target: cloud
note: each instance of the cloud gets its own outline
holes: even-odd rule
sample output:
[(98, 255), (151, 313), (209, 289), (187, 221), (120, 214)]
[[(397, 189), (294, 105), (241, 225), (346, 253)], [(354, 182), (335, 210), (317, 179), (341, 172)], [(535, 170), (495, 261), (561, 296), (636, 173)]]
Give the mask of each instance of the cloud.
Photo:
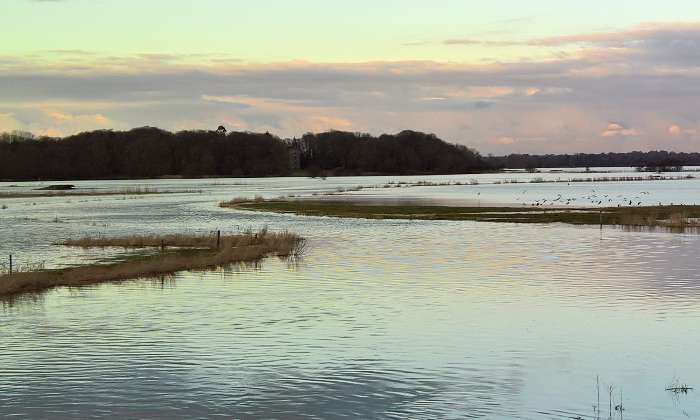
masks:
[(601, 137), (636, 137), (642, 134), (638, 130), (633, 128), (629, 128), (621, 124), (612, 122), (613, 123), (609, 123), (605, 130), (601, 133)]
[(603, 60), (610, 59), (615, 62), (630, 65), (634, 60), (659, 66), (666, 66), (677, 63), (700, 66), (700, 22), (656, 22), (642, 24), (632, 28), (614, 31), (606, 31), (574, 34), (522, 40), (481, 38), (458, 38), (443, 40), (440, 44), (448, 46), (475, 46), (495, 48), (518, 47), (537, 48), (540, 53), (548, 54), (551, 59), (564, 58), (571, 56), (583, 59)]
[(334, 129), (346, 130), (352, 128), (353, 122), (349, 119), (330, 116), (322, 115), (312, 115), (308, 122), (310, 131), (322, 131)]
[(669, 135), (673, 137), (688, 136), (693, 136), (698, 134), (698, 129), (694, 128), (683, 128), (677, 124), (673, 124), (668, 127), (667, 131)]
[(516, 139), (512, 137), (506, 136), (503, 136), (495, 138), (489, 140), (489, 143), (495, 145), (512, 145), (516, 143)]
[(205, 94), (200, 96), (204, 102), (205, 101), (227, 104), (244, 108), (248, 108), (251, 106), (244, 98), (235, 96), (217, 95), (209, 95)]
[(71, 112), (53, 107), (48, 108), (38, 105), (19, 108), (13, 113), (0, 113), (0, 132), (15, 129), (27, 130), (39, 135), (45, 135), (53, 137), (59, 137), (83, 131), (107, 128), (127, 128), (127, 126), (100, 113), (83, 113)]
[[(546, 47), (568, 48), (579, 47), (579, 57), (587, 57), (612, 60), (612, 64), (624, 66), (637, 65), (651, 66), (652, 70), (659, 71), (664, 69), (674, 71), (687, 71), (689, 66), (696, 69), (700, 64), (700, 22), (668, 22), (664, 23), (648, 23), (626, 30), (590, 33), (544, 38), (530, 41), (531, 45)], [(673, 68), (677, 66), (685, 67), (683, 69)]]
[(93, 123), (96, 125), (105, 126), (109, 123), (109, 119), (102, 114), (84, 115), (75, 115), (59, 111), (46, 111), (46, 115), (54, 122), (58, 124), (64, 124), (71, 123), (77, 121), (81, 121), (89, 123)]
[(442, 45), (455, 45), (470, 46), (475, 45), (479, 46), (496, 47), (508, 47), (524, 45), (528, 44), (525, 42), (506, 40), (492, 40), (473, 38), (462, 38), (460, 39), (449, 39), (442, 41)]
[(514, 93), (514, 88), (507, 86), (473, 86), (468, 89), (468, 93), (469, 97), (474, 98), (489, 99), (506, 96), (510, 95)]
[(222, 121), (229, 121), (229, 125), (240, 129), (261, 130), (292, 130), (297, 133), (309, 131), (322, 131), (334, 129), (342, 130), (349, 129), (353, 126), (353, 122), (348, 118), (340, 116), (341, 110), (318, 106), (311, 101), (262, 97), (202, 95), (202, 101), (231, 105), (235, 111), (235, 117), (225, 111), (220, 113)]
[(589, 43), (590, 44), (623, 45), (642, 40), (657, 40), (667, 42), (690, 41), (694, 41), (700, 31), (700, 22), (667, 22), (665, 23), (646, 23), (630, 29), (625, 30), (576, 34), (535, 39), (528, 42), (532, 45), (544, 45), (555, 46), (559, 45)]
[(15, 118), (15, 114), (10, 112), (6, 112), (4, 113), (0, 113), (0, 132), (8, 132), (22, 128), (22, 124)]
[(214, 128), (222, 123), (235, 129), (272, 132), (284, 136), (298, 136), (309, 130), (336, 128), (380, 134), (410, 128), (433, 132), (447, 140), (471, 145), (486, 153), (610, 151), (675, 147), (686, 150), (696, 150), (698, 120), (692, 110), (700, 109), (700, 48), (695, 48), (694, 40), (700, 40), (700, 25), (666, 23), (596, 34), (580, 34), (576, 38), (537, 40), (542, 48), (567, 51), (545, 59), (482, 64), (422, 61), (346, 63), (318, 63), (299, 61), (260, 64), (242, 62), (230, 55), (137, 54), (126, 56), (106, 56), (92, 52), (65, 50), (39, 55), (0, 56), (0, 115), (0, 129), (56, 130), (68, 134), (93, 127), (127, 128), (144, 125), (157, 125), (167, 129)]

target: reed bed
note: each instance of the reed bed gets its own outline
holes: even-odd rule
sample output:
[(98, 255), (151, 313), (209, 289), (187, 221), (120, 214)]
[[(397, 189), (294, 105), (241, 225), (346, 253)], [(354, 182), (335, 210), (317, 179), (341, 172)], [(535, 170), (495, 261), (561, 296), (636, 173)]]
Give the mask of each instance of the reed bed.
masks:
[(269, 256), (277, 256), (283, 258), (297, 257), (303, 254), (305, 247), (305, 240), (299, 236), (290, 232), (272, 233), (264, 229), (255, 233), (249, 232), (243, 234), (221, 236), (217, 246), (217, 237), (205, 236), (171, 235), (163, 236), (137, 236), (117, 238), (84, 238), (64, 242), (69, 246), (94, 247), (160, 247), (162, 243), (181, 248), (148, 256), (133, 257), (120, 262), (108, 264), (95, 264), (64, 269), (29, 272), (23, 272), (0, 276), (0, 296), (13, 296), (23, 293), (40, 291), (61, 286), (79, 286), (141, 278), (153, 277), (172, 274), (181, 271), (215, 268), (237, 263), (256, 261)]
[(220, 202), (218, 207), (227, 208), (232, 208), (244, 203), (257, 202), (263, 202), (266, 200), (262, 196), (257, 195), (253, 198), (237, 197), (227, 201)]
[[(173, 234), (171, 235), (136, 235), (121, 237), (113, 237), (89, 236), (76, 239), (70, 239), (61, 243), (61, 245), (86, 248), (95, 247), (112, 247), (135, 248), (158, 247), (173, 247), (208, 248), (216, 246), (217, 240), (216, 235), (199, 236), (193, 235)], [(231, 241), (234, 237), (223, 237), (223, 241)], [(248, 235), (239, 235), (246, 237)]]

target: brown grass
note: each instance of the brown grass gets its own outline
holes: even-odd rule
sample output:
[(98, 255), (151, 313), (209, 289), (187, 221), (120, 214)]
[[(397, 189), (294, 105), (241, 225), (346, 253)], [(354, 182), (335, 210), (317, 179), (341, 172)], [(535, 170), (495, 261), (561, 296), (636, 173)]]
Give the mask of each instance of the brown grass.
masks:
[(580, 225), (605, 225), (627, 227), (667, 228), (674, 232), (700, 231), (700, 205), (685, 205), (587, 208), (555, 208), (547, 209), (531, 207), (463, 207), (402, 204), (368, 204), (340, 201), (282, 200), (253, 201), (243, 202), (231, 206), (239, 209), (253, 211), (264, 211), (311, 216), (323, 216), (347, 218), (382, 219), (439, 220), (460, 220), (515, 223), (564, 223)]
[(226, 208), (232, 208), (237, 206), (237, 205), (245, 203), (264, 202), (265, 200), (261, 195), (257, 195), (253, 198), (237, 197), (232, 199), (228, 201), (224, 201), (219, 203), (219, 207)]
[[(211, 248), (216, 246), (217, 239), (216, 235), (201, 236), (177, 234), (170, 235), (136, 235), (121, 237), (113, 237), (89, 236), (76, 239), (70, 239), (63, 242), (62, 245), (68, 246), (88, 248), (93, 247), (112, 247), (135, 248), (158, 247), (164, 246), (171, 247)], [(225, 236), (220, 239), (226, 242), (242, 240), (251, 237), (251, 235), (235, 235), (233, 236)]]
[(160, 246), (161, 241), (171, 240), (172, 246), (183, 246), (188, 248), (158, 254), (154, 256), (136, 257), (112, 264), (96, 264), (58, 270), (16, 273), (11, 275), (0, 276), (0, 296), (12, 296), (29, 292), (36, 292), (60, 286), (79, 286), (171, 274), (179, 271), (214, 268), (241, 262), (255, 261), (268, 256), (290, 257), (302, 255), (306, 240), (290, 232), (271, 233), (264, 229), (256, 233), (222, 236), (219, 249), (215, 247), (216, 239), (209, 236), (189, 236), (181, 235), (116, 238), (85, 238), (73, 241), (66, 241), (71, 245), (87, 247), (94, 246), (116, 246), (123, 247)]
[(659, 211), (654, 208), (650, 208), (647, 212), (631, 211), (623, 213), (620, 213), (617, 224), (625, 226), (654, 226), (659, 224)]

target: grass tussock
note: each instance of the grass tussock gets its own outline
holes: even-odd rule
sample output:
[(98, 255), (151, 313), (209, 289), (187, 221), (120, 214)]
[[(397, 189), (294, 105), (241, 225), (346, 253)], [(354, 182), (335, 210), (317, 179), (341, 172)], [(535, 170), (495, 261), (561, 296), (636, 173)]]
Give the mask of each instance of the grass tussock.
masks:
[(224, 201), (219, 203), (219, 207), (226, 208), (231, 208), (236, 207), (241, 204), (247, 203), (264, 202), (265, 200), (261, 195), (257, 195), (253, 198), (237, 197), (232, 199), (228, 201)]
[(31, 272), (23, 272), (0, 276), (0, 296), (12, 296), (29, 292), (36, 292), (60, 286), (81, 286), (100, 283), (166, 275), (181, 271), (216, 268), (236, 263), (256, 261), (268, 256), (289, 257), (297, 257), (303, 254), (306, 240), (290, 232), (272, 233), (264, 229), (257, 232), (248, 232), (243, 234), (222, 236), (217, 248), (216, 237), (176, 235), (164, 236), (147, 236), (119, 238), (86, 238), (65, 242), (71, 246), (94, 247), (114, 246), (119, 247), (159, 247), (164, 241), (170, 246), (185, 247), (151, 256), (133, 257), (113, 264), (97, 264), (63, 269)]

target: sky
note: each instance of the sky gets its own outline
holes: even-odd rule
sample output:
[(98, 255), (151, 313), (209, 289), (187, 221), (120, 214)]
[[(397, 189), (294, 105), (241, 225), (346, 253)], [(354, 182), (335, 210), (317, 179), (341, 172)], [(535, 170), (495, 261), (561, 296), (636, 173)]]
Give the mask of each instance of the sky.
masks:
[(122, 130), (147, 125), (172, 130), (216, 128), (220, 124), (231, 130), (266, 131), (285, 137), (301, 136), (306, 132), (334, 129), (379, 134), (411, 129), (435, 133), (446, 141), (464, 144), (486, 153), (558, 153), (654, 150), (697, 151), (700, 144), (700, 2), (694, 0), (655, 1), (491, 0), (363, 0), (345, 1), (313, 0), (0, 0), (0, 131), (27, 130), (39, 135), (64, 136), (87, 130), (106, 128)]

